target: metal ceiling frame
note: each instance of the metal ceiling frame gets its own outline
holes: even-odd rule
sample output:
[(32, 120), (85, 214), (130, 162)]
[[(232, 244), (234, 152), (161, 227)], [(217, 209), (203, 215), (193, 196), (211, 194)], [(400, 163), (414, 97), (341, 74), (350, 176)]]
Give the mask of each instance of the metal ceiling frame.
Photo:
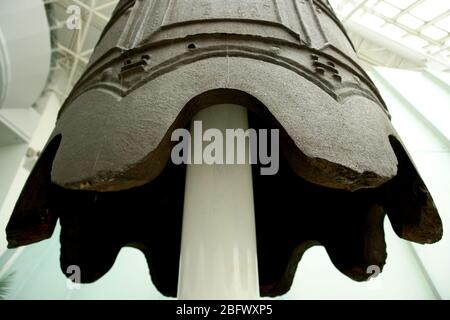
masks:
[[(61, 69), (65, 70), (68, 76), (68, 80), (66, 84), (62, 85), (58, 85), (57, 93), (64, 99), (78, 79), (83, 70), (88, 63), (90, 56), (93, 52), (93, 48), (86, 48), (86, 39), (91, 26), (95, 25), (97, 29), (101, 30), (106, 25), (111, 17), (102, 10), (109, 9), (118, 3), (119, 0), (43, 0), (45, 5), (49, 7), (55, 6), (59, 6), (65, 10), (70, 5), (76, 5), (80, 7), (82, 11), (81, 18), (81, 30), (74, 30), (75, 34), (69, 45), (65, 45), (56, 37), (54, 44), (53, 52), (56, 57), (55, 62), (54, 69)], [(395, 6), (393, 1), (388, 3), (401, 11), (392, 18), (387, 17), (373, 8), (385, 0), (336, 0), (334, 3), (334, 8), (344, 23), (350, 22), (358, 15), (364, 12), (371, 14), (385, 21), (383, 27), (389, 24), (393, 25), (406, 32), (405, 36), (410, 35), (416, 36), (421, 38), (429, 43), (423, 50), (430, 49), (435, 46), (440, 48), (432, 54), (424, 54), (429, 56), (430, 61), (437, 61), (450, 66), (450, 58), (446, 61), (442, 59), (441, 54), (450, 49), (448, 42), (450, 39), (450, 33), (444, 38), (439, 40), (435, 40), (421, 33), (426, 28), (434, 25), (438, 22), (450, 16), (450, 9), (442, 13), (431, 21), (425, 21), (423, 25), (416, 29), (411, 29), (398, 21), (404, 14), (411, 14), (411, 11), (427, 0), (417, 0), (409, 6), (403, 10)], [(66, 17), (51, 17), (50, 22), (53, 33), (66, 26), (66, 19), (69, 15)], [(387, 50), (382, 45), (378, 44), (380, 51), (385, 50), (389, 58), (385, 66), (395, 67), (403, 65), (402, 62), (395, 64), (391, 63), (396, 59), (395, 53)], [(375, 60), (384, 60), (384, 58), (374, 59), (370, 56), (376, 53), (361, 51), (360, 54), (361, 59), (370, 64), (377, 64)], [(349, 13), (344, 14), (342, 8), (347, 5), (354, 5)], [(368, 46), (359, 46), (363, 48)]]
[[(433, 53), (427, 53), (431, 56), (437, 59), (442, 59), (438, 56), (443, 52), (450, 49), (450, 45), (446, 44), (450, 39), (450, 30), (445, 30), (435, 25), (440, 21), (450, 17), (450, 9), (440, 14), (430, 21), (425, 21), (410, 12), (426, 1), (427, 0), (417, 0), (407, 7), (408, 8), (402, 9), (392, 2), (388, 2), (384, 0), (377, 0), (370, 7), (368, 6), (369, 0), (341, 0), (338, 4), (335, 9), (340, 16), (344, 23), (352, 19), (357, 13), (362, 12), (369, 13), (385, 21), (384, 25), (381, 27), (384, 27), (390, 24), (405, 31), (406, 33), (404, 37), (411, 35), (416, 36), (430, 43), (422, 49), (426, 50), (436, 46), (441, 49)], [(384, 2), (398, 9), (400, 11), (394, 17), (390, 18), (376, 11), (374, 7), (383, 2)], [(421, 26), (416, 29), (412, 29), (399, 22), (399, 19), (407, 13), (424, 22)], [(448, 35), (438, 40), (433, 39), (422, 33), (422, 31), (431, 26), (437, 27), (447, 33)], [(342, 12), (342, 8), (351, 3), (354, 7), (349, 14), (343, 16)], [(447, 57), (447, 59), (442, 61), (444, 63), (450, 64), (450, 57)]]
[[(66, 97), (78, 79), (80, 73), (88, 63), (90, 56), (93, 52), (94, 48), (83, 50), (90, 27), (94, 18), (105, 26), (111, 18), (100, 11), (110, 8), (117, 4), (119, 0), (111, 0), (105, 3), (98, 4), (98, 0), (68, 0), (64, 1), (58, 0), (43, 0), (46, 6), (59, 5), (66, 8), (70, 5), (78, 5), (82, 10), (81, 17), (81, 29), (72, 31), (75, 33), (75, 43), (72, 43), (71, 46), (63, 45), (57, 38), (53, 49), (53, 53), (70, 58), (70, 66), (65, 66), (61, 59), (57, 59), (54, 69), (64, 68), (69, 76), (64, 88), (59, 88), (57, 93), (64, 98)], [(52, 17), (50, 20), (52, 32), (66, 27), (66, 21), (58, 17)]]

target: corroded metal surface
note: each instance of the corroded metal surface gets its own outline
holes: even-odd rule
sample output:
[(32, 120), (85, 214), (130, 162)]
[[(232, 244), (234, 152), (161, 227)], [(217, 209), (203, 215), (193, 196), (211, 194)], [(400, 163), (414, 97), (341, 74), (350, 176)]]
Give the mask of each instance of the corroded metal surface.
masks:
[(323, 244), (337, 268), (356, 281), (368, 279), (367, 267), (373, 265), (383, 266), (386, 258), (383, 228), (384, 217), (387, 212), (397, 234), (405, 239), (422, 243), (438, 242), (442, 235), (442, 225), (431, 198), (392, 126), (387, 108), (371, 80), (358, 64), (356, 55), (348, 36), (326, 1), (298, 0), (215, 0), (127, 1), (121, 0), (106, 28), (85, 72), (64, 104), (51, 139), (29, 180), (8, 227), (8, 238), (11, 248), (50, 238), (57, 219), (61, 218), (62, 268), (75, 264), (82, 267), (85, 282), (95, 281), (109, 270), (121, 246), (133, 245), (142, 249), (148, 258), (153, 281), (163, 293), (174, 296), (176, 288), (184, 179), (184, 169), (170, 163), (171, 135), (174, 129), (186, 127), (196, 112), (213, 104), (228, 103), (243, 105), (250, 110), (254, 128), (280, 128), (283, 159), (280, 173), (272, 177), (254, 176), (261, 289), (262, 295), (279, 295), (289, 290), (298, 260), (310, 245)]

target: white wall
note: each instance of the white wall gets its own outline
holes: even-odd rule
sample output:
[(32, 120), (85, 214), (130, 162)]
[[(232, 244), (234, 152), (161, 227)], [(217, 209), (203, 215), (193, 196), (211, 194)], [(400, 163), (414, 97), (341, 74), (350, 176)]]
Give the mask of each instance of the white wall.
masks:
[(450, 266), (450, 132), (450, 80), (448, 74), (440, 74), (432, 72), (418, 72), (393, 70), (379, 68), (374, 75), (377, 85), (381, 87), (392, 114), (394, 124), (412, 156), (420, 173), (431, 192), (444, 224), (444, 236), (442, 241), (437, 244), (426, 246), (414, 245), (414, 249), (441, 297), (445, 299), (450, 299), (450, 278), (449, 274)]
[(60, 270), (59, 253), (59, 225), (54, 237), (50, 240), (32, 245), (24, 249), (23, 253), (11, 255), (12, 267), (0, 273), (0, 277), (7, 275), (13, 271), (13, 283), (5, 299), (24, 300), (28, 299), (51, 300), (82, 300), (131, 299), (135, 300), (142, 299), (148, 300), (165, 298), (152, 286), (145, 258), (137, 249), (128, 248), (122, 249), (112, 270), (104, 277), (94, 284), (84, 285), (78, 290), (70, 290), (67, 285), (68, 281)]
[(0, 148), (0, 204), (2, 204), (6, 197), (12, 184), (17, 171), (19, 169), (20, 163), (22, 159), (25, 155), (27, 148), (27, 144), (20, 144), (16, 145), (2, 146)]
[[(15, 205), (16, 202), (27, 179), (29, 174), (28, 170), (24, 168), (27, 145), (13, 146), (0, 148), (0, 240), (0, 254), (5, 250), (7, 245), (6, 240), (5, 229)], [(38, 126), (30, 142), (29, 147), (35, 150), (42, 150), (55, 126), (57, 114), (61, 104), (55, 93), (49, 92), (46, 97), (40, 100), (45, 104), (44, 111), (42, 115)], [(6, 180), (6, 175), (10, 179)]]
[(315, 299), (335, 300), (346, 299), (358, 300), (363, 299), (386, 300), (407, 299), (420, 300), (437, 299), (433, 286), (429, 283), (420, 266), (417, 262), (409, 244), (405, 241), (399, 239), (393, 231), (387, 218), (385, 228), (388, 257), (387, 262), (382, 274), (368, 282), (359, 283), (351, 280), (337, 270), (332, 264), (324, 248), (320, 247), (309, 249), (299, 265), (292, 290), (282, 299), (298, 299), (302, 300)]

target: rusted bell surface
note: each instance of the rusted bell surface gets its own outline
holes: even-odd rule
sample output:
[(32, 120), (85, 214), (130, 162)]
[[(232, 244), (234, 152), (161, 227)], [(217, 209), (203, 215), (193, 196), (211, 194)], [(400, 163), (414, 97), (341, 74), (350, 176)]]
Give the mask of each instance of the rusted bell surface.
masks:
[(184, 191), (185, 167), (175, 165), (170, 161), (171, 135), (174, 129), (187, 127), (194, 114), (203, 108), (220, 103), (239, 104), (249, 108), (252, 128), (280, 128), (282, 160), (279, 173), (274, 176), (261, 176), (255, 165), (254, 186), (261, 295), (276, 296), (289, 290), (299, 261), (305, 250), (313, 245), (323, 245), (337, 268), (352, 279), (360, 281), (368, 279), (367, 267), (376, 265), (382, 268), (386, 259), (383, 223), (386, 213), (397, 234), (404, 239), (420, 243), (434, 243), (442, 237), (442, 225), (432, 199), (391, 124), (388, 111), (375, 86), (360, 66), (349, 38), (327, 2), (316, 0), (170, 0), (122, 0), (118, 5), (97, 46), (86, 71), (65, 102), (51, 138), (30, 177), (7, 228), (9, 246), (13, 248), (43, 240), (51, 236), (58, 218), (61, 223), (61, 266), (64, 271), (71, 265), (81, 266), (83, 282), (94, 282), (107, 273), (122, 246), (133, 246), (142, 250), (147, 257), (153, 282), (164, 295), (176, 295)]

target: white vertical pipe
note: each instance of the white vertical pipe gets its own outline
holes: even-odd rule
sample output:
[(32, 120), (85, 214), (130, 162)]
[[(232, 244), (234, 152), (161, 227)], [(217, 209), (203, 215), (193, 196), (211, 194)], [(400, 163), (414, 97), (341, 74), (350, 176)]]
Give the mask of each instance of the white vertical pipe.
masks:
[[(243, 165), (209, 165), (205, 164), (193, 165), (188, 165), (187, 170), (180, 265), (178, 295), (179, 299), (195, 300), (200, 299), (222, 300), (259, 299), (259, 290), (256, 239), (251, 166), (248, 161)], [(194, 121), (202, 121), (204, 131), (211, 128), (220, 130), (225, 138), (226, 129), (248, 129), (248, 114), (245, 108), (235, 105), (216, 105), (202, 111), (195, 117)], [(191, 129), (192, 141), (199, 141), (199, 137), (195, 137), (195, 130)], [(193, 154), (201, 152), (200, 148), (193, 147)], [(225, 153), (226, 144), (223, 140)], [(249, 152), (247, 143), (247, 155)]]

